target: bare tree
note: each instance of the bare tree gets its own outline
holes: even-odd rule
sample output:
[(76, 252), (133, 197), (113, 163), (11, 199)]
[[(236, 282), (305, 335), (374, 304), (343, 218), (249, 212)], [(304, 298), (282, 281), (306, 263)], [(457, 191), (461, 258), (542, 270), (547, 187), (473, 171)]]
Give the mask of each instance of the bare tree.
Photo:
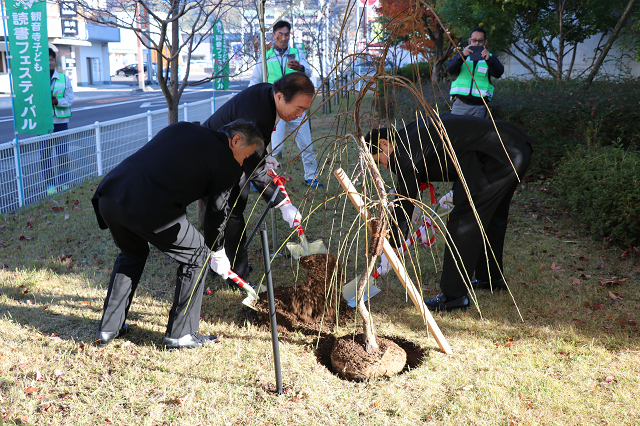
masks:
[[(188, 84), (200, 84), (222, 76), (212, 74), (210, 78), (194, 83), (188, 83), (191, 55), (207, 37), (215, 23), (230, 9), (236, 4), (232, 1), (212, 0), (196, 0), (192, 1), (180, 0), (111, 0), (104, 5), (92, 0), (79, 0), (77, 13), (88, 21), (133, 31), (144, 47), (155, 52), (157, 59), (157, 70), (158, 82), (167, 102), (169, 123), (178, 122), (178, 107), (181, 95)], [(179, 80), (179, 65), (181, 56), (187, 60), (183, 78)]]

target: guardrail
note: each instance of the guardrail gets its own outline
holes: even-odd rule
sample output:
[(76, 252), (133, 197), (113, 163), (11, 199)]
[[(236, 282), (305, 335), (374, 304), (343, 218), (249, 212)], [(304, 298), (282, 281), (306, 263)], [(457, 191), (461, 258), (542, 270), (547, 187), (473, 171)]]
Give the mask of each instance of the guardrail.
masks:
[[(28, 138), (19, 141), (19, 159), (15, 141), (0, 144), (0, 213), (13, 211), (23, 206), (36, 203), (59, 191), (65, 190), (89, 179), (106, 174), (124, 159), (139, 149), (168, 124), (167, 109), (163, 109), (105, 122), (97, 122), (91, 125), (45, 135)], [(179, 105), (178, 121), (204, 121), (221, 105), (229, 99), (231, 94), (219, 98)]]

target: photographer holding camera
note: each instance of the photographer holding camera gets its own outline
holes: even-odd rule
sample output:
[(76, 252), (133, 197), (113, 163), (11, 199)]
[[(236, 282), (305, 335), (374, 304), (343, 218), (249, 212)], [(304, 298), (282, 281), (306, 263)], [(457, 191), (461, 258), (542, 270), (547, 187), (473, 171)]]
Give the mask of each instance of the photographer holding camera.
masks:
[(477, 28), (472, 31), (468, 46), (463, 49), (462, 54), (458, 53), (447, 63), (447, 72), (458, 77), (451, 84), (450, 94), (454, 100), (451, 113), (459, 115), (470, 115), (482, 118), (486, 117), (486, 109), (482, 97), (488, 104), (492, 99), (495, 88), (491, 83), (491, 77), (500, 78), (504, 72), (504, 67), (497, 58), (486, 49), (487, 39), (485, 29)]

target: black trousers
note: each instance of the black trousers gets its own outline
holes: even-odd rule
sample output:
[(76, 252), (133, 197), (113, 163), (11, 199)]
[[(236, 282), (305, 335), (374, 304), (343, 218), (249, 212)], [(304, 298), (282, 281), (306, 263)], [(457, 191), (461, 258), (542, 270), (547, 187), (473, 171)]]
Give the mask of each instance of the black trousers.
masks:
[(199, 276), (208, 253), (203, 237), (191, 223), (187, 221), (186, 216), (182, 216), (159, 230), (149, 231), (136, 225), (139, 221), (117, 203), (103, 196), (99, 198), (99, 211), (108, 226), (116, 244), (121, 251), (114, 264), (104, 305), (103, 314), (98, 330), (104, 332), (115, 332), (124, 325), (135, 291), (142, 275), (151, 244), (177, 261), (178, 266), (173, 305), (169, 313), (166, 336), (172, 338), (177, 338), (198, 331), (203, 291), (201, 287), (208, 268), (205, 268), (199, 281)]
[[(52, 136), (51, 138), (40, 143), (41, 169), (48, 186), (60, 185), (69, 183), (69, 167), (68, 144), (68, 136)], [(54, 133), (68, 129), (68, 123), (59, 123), (54, 125)], [(54, 150), (57, 157), (58, 170), (57, 174), (52, 161), (52, 151)]]
[[(447, 237), (448, 243), (445, 253), (440, 287), (443, 293), (449, 297), (456, 298), (467, 294), (466, 282), (475, 274), (476, 278), (484, 281), (500, 279), (503, 268), (503, 249), (511, 200), (518, 184), (518, 180), (511, 165), (502, 163), (490, 156), (478, 154), (483, 166), (483, 171), (490, 184), (488, 188), (472, 196), (473, 201), (488, 240), (488, 245), (483, 238), (468, 198), (463, 203), (456, 205), (450, 214), (447, 224)], [(518, 176), (522, 178), (531, 160), (532, 148), (527, 144), (519, 151), (508, 150)], [(456, 184), (456, 191), (464, 191), (462, 184)], [(467, 175), (466, 179), (474, 178)]]
[[(231, 214), (225, 229), (225, 243), (224, 248), (232, 266), (232, 270), (245, 281), (250, 281), (249, 276), (249, 266), (248, 251), (244, 247), (246, 240), (244, 211), (248, 202), (249, 190), (249, 185), (246, 174), (243, 173), (238, 185), (232, 189), (229, 199), (232, 207)], [(229, 285), (235, 285), (229, 278), (228, 281)]]

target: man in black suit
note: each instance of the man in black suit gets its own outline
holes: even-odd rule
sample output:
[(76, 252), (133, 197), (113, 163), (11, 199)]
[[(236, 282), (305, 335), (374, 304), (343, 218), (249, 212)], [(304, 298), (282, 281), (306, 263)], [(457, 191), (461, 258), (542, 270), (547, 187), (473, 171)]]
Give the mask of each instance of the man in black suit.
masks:
[[(207, 128), (215, 130), (234, 120), (243, 119), (254, 122), (262, 134), (266, 145), (270, 143), (273, 131), (278, 120), (290, 121), (302, 116), (311, 105), (315, 89), (308, 76), (300, 72), (294, 72), (286, 75), (272, 84), (262, 83), (251, 86), (236, 95), (224, 104), (210, 117), (202, 125)], [(227, 256), (232, 260), (232, 270), (244, 280), (249, 282), (249, 269), (248, 254), (245, 248), (245, 220), (243, 215), (247, 202), (249, 191), (248, 179), (256, 187), (266, 201), (270, 199), (277, 187), (267, 173), (265, 154), (253, 154), (243, 165), (243, 174), (238, 184), (233, 189), (229, 198), (228, 210), (231, 214), (225, 232), (225, 248)], [(285, 221), (292, 227), (295, 219), (301, 219), (300, 212), (280, 193), (276, 196), (275, 205), (281, 212)], [(204, 223), (206, 245), (212, 244), (212, 237), (207, 231), (207, 218), (205, 213)], [(228, 284), (234, 289), (235, 284), (229, 279)]]
[(163, 345), (168, 348), (198, 347), (217, 340), (215, 336), (203, 336), (198, 333), (202, 291), (199, 284), (203, 282), (206, 271), (202, 271), (209, 252), (203, 237), (186, 218), (187, 205), (207, 195), (211, 201), (208, 206), (208, 233), (217, 235), (213, 242), (212, 269), (227, 279), (230, 265), (223, 248), (225, 211), (230, 191), (242, 176), (242, 163), (255, 152), (261, 152), (264, 147), (262, 136), (254, 126), (239, 119), (221, 128), (219, 133), (191, 123), (181, 122), (166, 127), (142, 148), (124, 160), (104, 177), (97, 189), (92, 201), (100, 228), (109, 228), (116, 244), (121, 251), (114, 265), (97, 334), (97, 345), (102, 348), (115, 338), (125, 334), (131, 329), (125, 322), (136, 288), (143, 272), (151, 244), (178, 262), (176, 288)]
[[(458, 181), (453, 197), (454, 207), (448, 218), (446, 234), (448, 242), (445, 254), (440, 286), (443, 293), (424, 302), (430, 310), (466, 309), (469, 305), (466, 282), (477, 288), (506, 288), (502, 276), (502, 255), (511, 199), (530, 162), (532, 151), (532, 140), (512, 123), (490, 120), (461, 115), (443, 114), (412, 123), (402, 129), (376, 129), (365, 137), (375, 161), (397, 175), (396, 192), (400, 201), (396, 207), (394, 221), (391, 227), (391, 243), (396, 247), (401, 246), (410, 231), (408, 221), (414, 209), (412, 200), (417, 198), (420, 182), (457, 181), (459, 177), (451, 158), (455, 155), (487, 238), (485, 241), (464, 188)], [(388, 270), (388, 260), (382, 255), (383, 270)], [(484, 257), (484, 248), (487, 240), (488, 256)], [(469, 281), (475, 270), (476, 280)]]

